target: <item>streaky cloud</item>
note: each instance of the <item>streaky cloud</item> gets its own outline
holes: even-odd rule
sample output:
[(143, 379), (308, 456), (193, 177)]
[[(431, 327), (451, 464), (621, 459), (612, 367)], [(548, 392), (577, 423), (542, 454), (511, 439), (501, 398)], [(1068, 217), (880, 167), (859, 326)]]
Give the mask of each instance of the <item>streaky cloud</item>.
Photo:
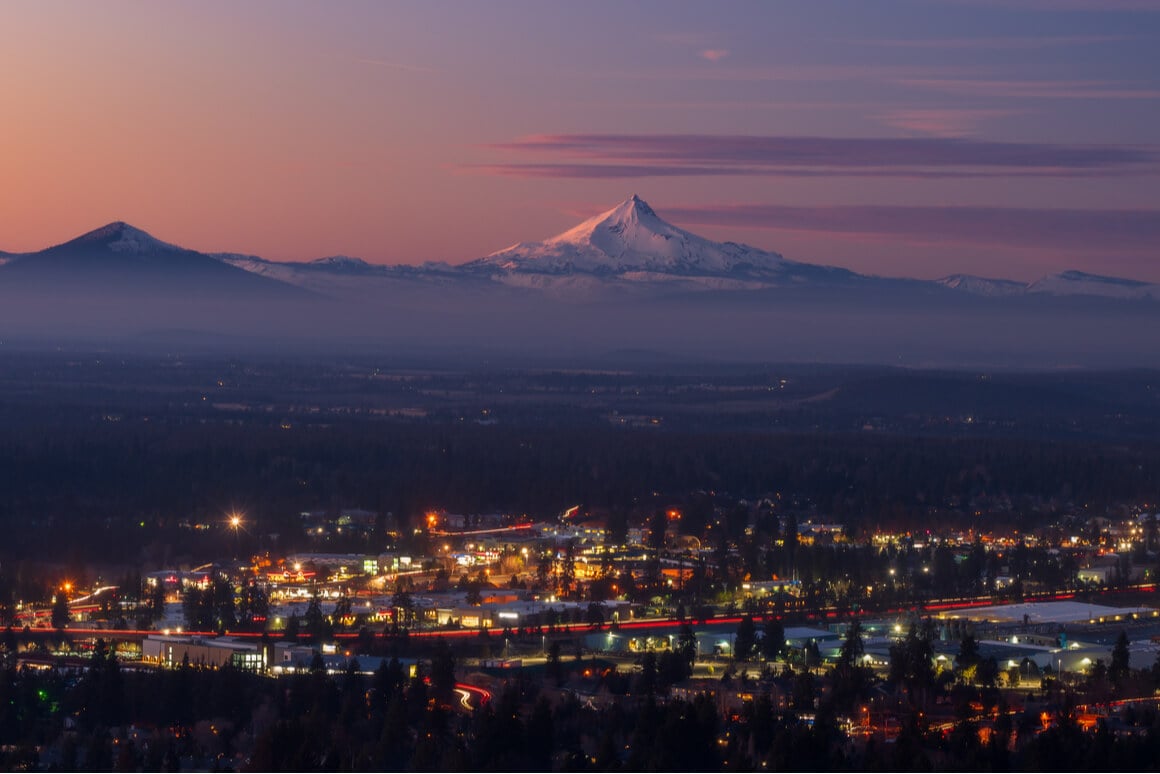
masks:
[(930, 49), (941, 50), (954, 49), (977, 50), (989, 49), (996, 50), (1018, 50), (1091, 45), (1119, 42), (1134, 39), (1125, 35), (1046, 35), (1038, 36), (968, 37), (948, 38), (887, 39), (855, 41), (870, 46), (889, 48)]
[(870, 168), (866, 169), (847, 168), (825, 169), (721, 166), (643, 165), (621, 164), (556, 164), (513, 163), (464, 165), (457, 168), (465, 172), (505, 177), (536, 179), (625, 179), (659, 177), (751, 176), (801, 178), (878, 178), (885, 177), (924, 180), (957, 179), (992, 179), (1018, 177), (1029, 178), (1083, 178), (1131, 176), (1142, 172), (1125, 170), (1115, 171), (1060, 169), (1016, 169), (997, 171), (973, 170), (939, 170)]
[(1099, 100), (1154, 100), (1160, 97), (1160, 90), (1115, 82), (1092, 80), (1068, 81), (1051, 81), (1003, 80), (939, 78), (915, 78), (899, 81), (905, 86), (952, 95), (1016, 99)]
[(669, 206), (666, 211), (679, 221), (699, 225), (727, 226), (804, 232), (853, 234), (927, 242), (1075, 250), (1106, 250), (1153, 252), (1160, 241), (1160, 211), (1124, 209), (1074, 209), (956, 206), (951, 207), (874, 205), (798, 206), (751, 204), (708, 206)]
[(975, 133), (975, 129), (982, 123), (989, 120), (1006, 117), (1025, 111), (994, 109), (960, 108), (907, 108), (901, 109), (884, 110), (875, 114), (874, 118), (889, 126), (908, 131), (944, 137), (964, 137)]
[(1160, 155), (1152, 146), (991, 141), (949, 137), (842, 138), (838, 137), (682, 134), (557, 134), (534, 135), (487, 147), (503, 152), (539, 158), (529, 162), (483, 164), (477, 168), (498, 175), (533, 177), (611, 177), (699, 175), (896, 176), (939, 178), (1013, 176), (1046, 176), (1057, 177), (1156, 173)]
[(1112, 11), (1127, 12), (1153, 12), (1160, 11), (1160, 5), (1153, 0), (954, 0), (961, 5), (984, 7), (998, 7), (1019, 10), (1055, 12), (1095, 12), (1104, 13)]

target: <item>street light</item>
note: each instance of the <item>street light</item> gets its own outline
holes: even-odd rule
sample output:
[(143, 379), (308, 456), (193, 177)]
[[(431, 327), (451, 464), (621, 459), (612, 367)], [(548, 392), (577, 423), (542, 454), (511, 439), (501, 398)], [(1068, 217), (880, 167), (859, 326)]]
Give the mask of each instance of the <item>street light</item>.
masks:
[(235, 510), (228, 513), (228, 524), (233, 530), (235, 534), (235, 553), (240, 549), (240, 537), (239, 530), (243, 528), (243, 521), (242, 514)]

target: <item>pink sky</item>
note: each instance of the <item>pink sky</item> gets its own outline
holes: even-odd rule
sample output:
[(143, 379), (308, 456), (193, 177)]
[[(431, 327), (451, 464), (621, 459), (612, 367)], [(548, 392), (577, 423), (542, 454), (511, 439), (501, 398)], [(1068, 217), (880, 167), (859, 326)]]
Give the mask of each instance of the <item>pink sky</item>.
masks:
[(199, 250), (244, 252), (287, 261), (344, 253), (380, 263), (461, 262), (519, 242), (545, 238), (636, 192), (669, 220), (708, 237), (746, 242), (802, 260), (882, 274), (934, 277), (959, 271), (1027, 280), (1068, 267), (1160, 281), (1160, 172), (1160, 14), (1139, 3), (1001, 1), (976, 2), (580, 3), (64, 3), (6, 2), (0, 33), (0, 251), (36, 250), (117, 219), (130, 222), (166, 240)]

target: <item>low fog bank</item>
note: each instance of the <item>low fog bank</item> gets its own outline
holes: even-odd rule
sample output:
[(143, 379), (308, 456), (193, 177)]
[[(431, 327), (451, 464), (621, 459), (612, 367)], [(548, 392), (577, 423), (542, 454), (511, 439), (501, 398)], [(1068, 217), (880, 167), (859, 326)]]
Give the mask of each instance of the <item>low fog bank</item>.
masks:
[(496, 360), (522, 365), (596, 364), (609, 357), (623, 365), (630, 353), (679, 361), (734, 362), (807, 362), (884, 364), (920, 367), (1064, 368), (1160, 367), (1160, 305), (1072, 299), (1031, 300), (973, 299), (949, 292), (914, 294), (803, 293), (798, 291), (706, 292), (647, 297), (627, 295), (610, 300), (568, 299), (494, 284), (463, 287), (401, 281), (359, 302), (318, 296), (291, 298), (189, 296), (133, 293), (0, 293), (0, 339), (6, 347), (77, 346), (151, 352), (180, 350), (210, 353), (391, 354), (453, 365)]

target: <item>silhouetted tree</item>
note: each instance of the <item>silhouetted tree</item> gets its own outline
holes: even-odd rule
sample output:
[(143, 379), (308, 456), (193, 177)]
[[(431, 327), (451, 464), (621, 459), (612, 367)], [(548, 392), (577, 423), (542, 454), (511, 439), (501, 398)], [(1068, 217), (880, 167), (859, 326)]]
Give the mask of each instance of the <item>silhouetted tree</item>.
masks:
[(1129, 641), (1125, 631), (1121, 630), (1112, 650), (1110, 663), (1108, 669), (1108, 677), (1115, 686), (1121, 687), (1127, 679), (1130, 673), (1130, 658)]
[(755, 650), (757, 642), (757, 630), (752, 616), (747, 614), (743, 616), (738, 625), (734, 642), (734, 654), (737, 660), (746, 661), (750, 659)]

